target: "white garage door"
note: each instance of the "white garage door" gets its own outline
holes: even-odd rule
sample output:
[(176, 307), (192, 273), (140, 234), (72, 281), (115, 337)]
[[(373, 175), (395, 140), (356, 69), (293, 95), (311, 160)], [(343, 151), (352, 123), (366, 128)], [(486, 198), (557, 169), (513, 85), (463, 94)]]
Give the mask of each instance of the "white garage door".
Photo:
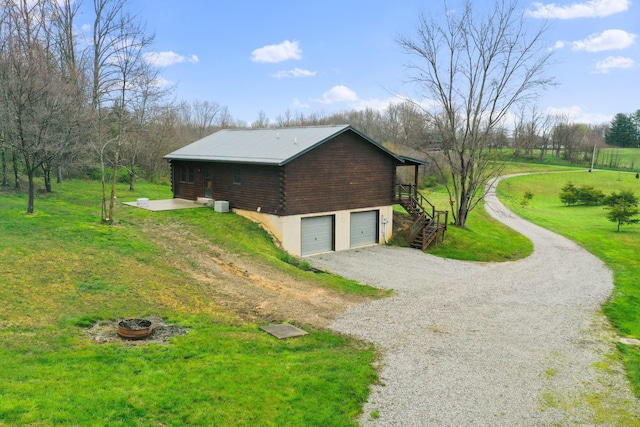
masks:
[(378, 210), (373, 211), (357, 212), (351, 213), (350, 220), (350, 247), (352, 248), (367, 245), (378, 244)]
[(320, 216), (316, 217), (302, 218), (301, 223), (301, 251), (302, 255), (307, 255), (330, 251), (334, 251), (334, 215)]

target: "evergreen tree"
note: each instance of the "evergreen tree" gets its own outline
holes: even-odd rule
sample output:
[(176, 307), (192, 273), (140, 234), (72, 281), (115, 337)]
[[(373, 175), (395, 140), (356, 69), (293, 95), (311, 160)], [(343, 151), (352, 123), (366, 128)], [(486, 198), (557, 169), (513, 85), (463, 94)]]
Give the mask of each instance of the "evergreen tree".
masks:
[(630, 115), (631, 120), (635, 130), (635, 137), (636, 135), (635, 141), (633, 145), (635, 147), (640, 147), (640, 109), (634, 113)]
[(627, 115), (622, 113), (618, 113), (611, 122), (611, 126), (605, 137), (605, 142), (608, 144), (623, 147), (635, 147), (638, 143), (638, 129), (632, 118), (632, 115)]
[(605, 199), (605, 204), (608, 205), (606, 216), (612, 222), (617, 223), (617, 230), (619, 233), (621, 224), (632, 224), (640, 222), (640, 220), (636, 217), (640, 212), (638, 208), (639, 201), (638, 199), (631, 190), (621, 190), (620, 193), (613, 192), (612, 194)]

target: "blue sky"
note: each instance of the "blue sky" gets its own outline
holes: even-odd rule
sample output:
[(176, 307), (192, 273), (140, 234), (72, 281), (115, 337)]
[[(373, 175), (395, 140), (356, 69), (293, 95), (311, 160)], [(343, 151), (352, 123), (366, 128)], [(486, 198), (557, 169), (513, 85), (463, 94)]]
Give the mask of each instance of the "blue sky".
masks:
[[(383, 109), (398, 94), (415, 97), (412, 86), (404, 83), (410, 78), (405, 66), (409, 58), (401, 50), (396, 41), (399, 35), (410, 36), (415, 34), (418, 13), (431, 9), (442, 11), (441, 0), (399, 0), (395, 1), (323, 0), (233, 1), (193, 0), (132, 0), (132, 9), (138, 13), (156, 37), (151, 58), (162, 67), (162, 78), (176, 85), (175, 97), (179, 100), (209, 100), (228, 107), (233, 118), (251, 123), (262, 110), (272, 121), (287, 110), (293, 113), (331, 112), (369, 107)], [(547, 18), (550, 27), (545, 36), (547, 44), (555, 50), (555, 59), (550, 71), (560, 85), (543, 94), (539, 101), (539, 109), (552, 113), (565, 113), (574, 121), (594, 124), (609, 122), (617, 112), (630, 113), (640, 108), (640, 0), (557, 0), (556, 3), (525, 2), (527, 22), (536, 28)]]

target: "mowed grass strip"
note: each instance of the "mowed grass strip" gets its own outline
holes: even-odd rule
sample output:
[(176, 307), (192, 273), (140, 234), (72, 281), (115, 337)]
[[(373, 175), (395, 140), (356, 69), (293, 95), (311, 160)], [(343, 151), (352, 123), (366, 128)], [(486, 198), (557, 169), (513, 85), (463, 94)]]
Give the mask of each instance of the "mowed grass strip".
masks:
[[(0, 425), (121, 425), (125, 426), (190, 425), (353, 425), (368, 394), (368, 386), (378, 378), (373, 365), (375, 355), (372, 346), (321, 330), (309, 330), (310, 336), (281, 341), (258, 330), (258, 326), (217, 305), (199, 283), (167, 262), (164, 251), (151, 241), (139, 225), (150, 223), (161, 234), (164, 222), (176, 222), (207, 234), (212, 242), (243, 256), (257, 257), (291, 272), (343, 292), (385, 295), (378, 290), (326, 274), (314, 275), (281, 261), (282, 253), (263, 230), (238, 215), (217, 215), (210, 209), (155, 213), (119, 205), (114, 226), (100, 225), (100, 190), (97, 183), (73, 180), (54, 187), (55, 194), (37, 196), (35, 215), (25, 215), (26, 195), (9, 192), (0, 193), (0, 390)], [(153, 315), (189, 329), (189, 334), (173, 338), (168, 345), (129, 346), (119, 343), (97, 344), (88, 337), (85, 328), (96, 321)], [(172, 197), (168, 187), (139, 183), (135, 193), (119, 188), (123, 200)]]
[[(620, 232), (616, 232), (616, 224), (606, 219), (604, 206), (564, 206), (559, 199), (560, 188), (570, 181), (578, 187), (588, 185), (601, 189), (605, 194), (630, 188), (640, 197), (640, 180), (636, 178), (634, 173), (628, 173), (596, 171), (592, 173), (565, 173), (534, 175), (510, 178), (502, 182), (498, 188), (498, 196), (513, 212), (532, 222), (563, 235), (577, 242), (606, 263), (614, 274), (614, 290), (609, 300), (603, 307), (604, 311), (621, 336), (636, 338), (640, 338), (640, 286), (637, 281), (640, 276), (640, 224), (622, 226)], [(640, 396), (640, 348), (618, 344), (636, 395)], [(526, 207), (521, 206), (518, 202), (526, 192), (531, 192), (534, 196)]]

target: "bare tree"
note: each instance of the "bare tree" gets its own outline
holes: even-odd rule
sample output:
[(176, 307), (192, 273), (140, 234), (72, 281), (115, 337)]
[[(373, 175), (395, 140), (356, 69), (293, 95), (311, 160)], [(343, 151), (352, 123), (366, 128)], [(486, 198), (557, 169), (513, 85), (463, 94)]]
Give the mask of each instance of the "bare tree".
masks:
[[(52, 3), (48, 0), (26, 1), (7, 1), (2, 2), (3, 21), (0, 54), (0, 116), (5, 145), (14, 153), (14, 170), (18, 186), (17, 156), (20, 156), (28, 181), (28, 192), (27, 213), (34, 213), (35, 186), (34, 179), (36, 170), (42, 168), (46, 172), (49, 166), (68, 153), (72, 148), (77, 129), (73, 118), (78, 116), (77, 108), (78, 87), (65, 76), (55, 53), (55, 30), (51, 17)], [(47, 182), (47, 189), (50, 190), (50, 178)]]
[(146, 121), (140, 136), (141, 143), (136, 158), (136, 163), (145, 174), (147, 178), (154, 179), (167, 173), (169, 169), (167, 162), (163, 158), (164, 155), (186, 145), (189, 141), (184, 139), (180, 134), (183, 128), (178, 117), (179, 115), (175, 106), (170, 103), (162, 105), (157, 105), (152, 108), (152, 113)]
[(539, 144), (539, 135), (544, 116), (534, 104), (531, 108), (526, 108), (526, 106), (522, 106), (517, 114), (513, 132), (513, 141), (514, 157), (519, 157), (523, 154), (530, 157), (533, 156), (533, 151)]
[(218, 115), (221, 113), (221, 106), (215, 102), (205, 101), (195, 101), (193, 104), (193, 118), (197, 133), (196, 135), (196, 139), (203, 138), (212, 132), (212, 128)]
[[(91, 77), (91, 103), (95, 116), (95, 127), (92, 145), (99, 158), (101, 171), (102, 193), (102, 222), (112, 223), (113, 219), (116, 181), (122, 147), (127, 136), (127, 123), (130, 113), (128, 109), (136, 90), (136, 80), (144, 71), (143, 51), (153, 40), (152, 36), (147, 35), (146, 30), (139, 22), (138, 18), (127, 11), (128, 0), (93, 0), (94, 17), (92, 43), (85, 54), (91, 59), (90, 73)], [(107, 186), (106, 163), (109, 159), (112, 169), (109, 198), (107, 198)]]
[(131, 100), (131, 129), (128, 133), (128, 137), (124, 139), (123, 154), (123, 164), (129, 172), (129, 190), (134, 192), (139, 158), (145, 151), (155, 153), (162, 157), (165, 153), (158, 154), (153, 148), (152, 139), (153, 133), (152, 128), (157, 117), (163, 114), (164, 106), (163, 101), (171, 92), (173, 88), (162, 88), (158, 86), (158, 69), (147, 63), (142, 63), (139, 73), (134, 82), (135, 93)]
[(281, 128), (295, 126), (294, 121), (295, 123), (293, 116), (294, 114), (290, 111), (292, 110), (287, 109), (284, 113), (277, 116), (276, 119), (276, 127)]
[(234, 127), (234, 119), (229, 111), (227, 106), (223, 106), (220, 111), (215, 122), (215, 124), (218, 128), (223, 129)]
[(456, 225), (465, 226), (469, 213), (484, 196), (485, 184), (500, 173), (501, 168), (488, 148), (492, 143), (492, 131), (504, 120), (507, 113), (518, 103), (527, 101), (539, 90), (551, 84), (553, 80), (544, 76), (551, 52), (544, 48), (542, 38), (544, 27), (529, 34), (524, 24), (524, 15), (515, 0), (497, 0), (485, 15), (477, 12), (471, 0), (466, 0), (461, 9), (453, 8), (446, 2), (443, 16), (431, 19), (421, 14), (416, 35), (412, 37), (401, 37), (398, 41), (403, 51), (415, 59), (407, 64), (412, 75), (411, 80), (428, 102), (427, 106), (421, 105), (436, 134), (435, 140), (441, 146), (443, 156), (431, 158), (442, 174), (449, 175), (447, 187), (453, 208), (453, 217)]
[(133, 127), (132, 121), (132, 109), (136, 100), (144, 90), (149, 90), (149, 83), (155, 79), (155, 74), (146, 63), (143, 58), (144, 49), (148, 47), (153, 40), (153, 36), (148, 36), (144, 27), (139, 24), (128, 13), (121, 16), (121, 23), (127, 26), (123, 32), (126, 37), (121, 40), (121, 44), (114, 53), (114, 67), (116, 71), (117, 83), (113, 86), (117, 89), (115, 101), (112, 111), (115, 116), (115, 141), (112, 159), (112, 166), (113, 170), (111, 182), (109, 208), (106, 220), (113, 221), (114, 208), (118, 168), (123, 147), (128, 144), (133, 145), (130, 141), (137, 137), (130, 135)]
[(399, 143), (409, 146), (424, 145), (431, 139), (431, 132), (427, 125), (428, 123), (422, 110), (412, 102), (406, 101), (400, 104), (389, 106), (388, 110), (397, 109), (397, 113), (399, 124), (397, 139)]
[(539, 160), (543, 161), (548, 149), (553, 146), (550, 143), (551, 137), (557, 116), (551, 115), (546, 115), (541, 118), (541, 122), (539, 128), (539, 133), (538, 144), (537, 148), (539, 149)]
[(268, 127), (269, 123), (269, 119), (264, 111), (260, 110), (257, 118), (253, 123), (252, 121), (251, 127), (257, 129), (264, 128)]

